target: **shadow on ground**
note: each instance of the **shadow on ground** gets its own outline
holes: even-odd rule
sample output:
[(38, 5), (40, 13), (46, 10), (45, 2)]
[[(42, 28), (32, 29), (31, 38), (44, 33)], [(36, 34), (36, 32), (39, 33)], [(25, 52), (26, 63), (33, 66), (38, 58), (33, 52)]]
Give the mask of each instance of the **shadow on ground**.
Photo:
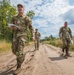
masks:
[(48, 58), (52, 60), (50, 61), (57, 61), (67, 59), (65, 57), (60, 55), (59, 57), (50, 57)]
[(0, 75), (13, 75), (13, 70), (12, 69), (17, 66), (15, 65), (5, 71), (0, 73)]

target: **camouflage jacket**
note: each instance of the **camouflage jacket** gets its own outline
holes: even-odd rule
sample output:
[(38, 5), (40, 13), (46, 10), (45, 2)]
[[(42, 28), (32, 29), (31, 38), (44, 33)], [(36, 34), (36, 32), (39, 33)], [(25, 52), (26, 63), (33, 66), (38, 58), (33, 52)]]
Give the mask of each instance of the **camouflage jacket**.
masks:
[(64, 26), (60, 28), (59, 35), (60, 36), (63, 38), (72, 38), (72, 33), (70, 28), (68, 27), (64, 27)]
[(28, 16), (24, 15), (22, 16), (17, 15), (13, 16), (13, 17), (11, 21), (11, 23), (12, 23), (18, 26), (20, 28), (18, 29), (19, 28), (14, 28), (13, 31), (13, 38), (21, 37), (22, 36), (26, 36), (27, 34), (27, 28), (29, 28), (31, 32), (31, 35), (33, 33), (33, 29), (31, 20)]
[(35, 32), (35, 39), (40, 39), (41, 34), (39, 32)]

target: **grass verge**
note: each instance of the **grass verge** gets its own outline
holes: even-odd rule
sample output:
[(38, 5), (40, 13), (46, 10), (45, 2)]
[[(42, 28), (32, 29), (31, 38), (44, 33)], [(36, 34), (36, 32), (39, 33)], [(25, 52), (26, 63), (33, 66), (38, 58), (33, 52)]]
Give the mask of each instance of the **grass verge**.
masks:
[(9, 51), (10, 49), (11, 51), (11, 43), (4, 40), (1, 40), (0, 43), (0, 53)]
[[(62, 45), (62, 40), (58, 39), (54, 39), (56, 40), (45, 41), (46, 44), (48, 44), (58, 47), (60, 47), (61, 49)], [(74, 38), (73, 39), (73, 44), (71, 45), (70, 46), (70, 50), (74, 51)]]

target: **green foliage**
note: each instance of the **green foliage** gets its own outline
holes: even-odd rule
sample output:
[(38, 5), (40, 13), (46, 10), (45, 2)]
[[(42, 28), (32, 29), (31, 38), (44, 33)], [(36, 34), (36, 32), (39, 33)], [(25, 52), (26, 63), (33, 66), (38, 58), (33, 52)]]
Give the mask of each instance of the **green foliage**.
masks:
[(5, 51), (5, 53), (9, 51), (10, 49), (11, 51), (11, 43), (6, 41), (7, 40), (0, 40), (0, 53), (4, 53)]
[[(29, 29), (27, 29), (27, 42), (30, 42), (31, 40), (31, 36), (32, 36)], [(30, 10), (32, 11), (27, 12), (27, 14), (26, 15), (32, 19), (33, 19), (34, 15), (35, 15), (34, 11)]]
[[(58, 37), (57, 39), (46, 41), (44, 41), (44, 43), (49, 44), (54, 46), (59, 47), (61, 48), (63, 44), (62, 43), (62, 39), (61, 41)], [(74, 51), (74, 37), (73, 38), (73, 44), (71, 45), (70, 46), (70, 50)]]
[(51, 34), (48, 38), (47, 36), (43, 39), (41, 39), (42, 43), (44, 41), (48, 41), (55, 40), (57, 38), (52, 35)]
[(35, 14), (33, 10), (32, 10), (28, 12), (27, 13), (26, 15), (32, 19), (33, 19), (33, 18)]
[(30, 42), (31, 40), (31, 33), (28, 27), (27, 32), (27, 42)]
[(70, 49), (74, 51), (74, 36), (73, 38), (73, 43), (70, 47)]
[(52, 45), (55, 46), (55, 42), (54, 41), (51, 41), (48, 43)]
[(10, 0), (1, 0), (0, 3), (0, 39), (11, 39), (12, 35), (11, 37), (11, 30), (9, 28), (8, 30), (7, 23), (10, 23), (11, 19), (14, 14), (16, 14), (15, 7), (12, 7), (10, 4)]
[(54, 39), (56, 40), (51, 40), (49, 43), (49, 44), (54, 46), (61, 47), (62, 45), (62, 41), (59, 39)]
[[(12, 16), (16, 14), (16, 7), (10, 5), (10, 0), (1, 0), (0, 3), (0, 39), (2, 39), (11, 40), (12, 38), (12, 30), (9, 29), (7, 25), (7, 24), (11, 22), (11, 18), (14, 17)], [(32, 20), (35, 14), (34, 11), (30, 10), (32, 11), (27, 12), (27, 16), (29, 16)], [(29, 43), (31, 36), (29, 28), (28, 30), (28, 37), (27, 35), (28, 39), (27, 39)]]

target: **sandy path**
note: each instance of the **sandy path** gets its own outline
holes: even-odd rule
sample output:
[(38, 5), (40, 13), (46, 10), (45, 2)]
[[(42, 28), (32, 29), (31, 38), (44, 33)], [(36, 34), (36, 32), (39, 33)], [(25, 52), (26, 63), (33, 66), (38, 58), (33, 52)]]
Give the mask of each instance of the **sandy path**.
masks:
[[(73, 52), (72, 55), (73, 57), (69, 57), (68, 59), (63, 58), (65, 57), (60, 56), (60, 48), (58, 48), (42, 44), (40, 44), (40, 49), (35, 51), (34, 46), (34, 45), (29, 46), (24, 49), (25, 55), (25, 60), (23, 64), (22, 65), (22, 69), (20, 73), (17, 75), (74, 75), (74, 58), (73, 53), (74, 54)], [(15, 57), (16, 59), (15, 54), (14, 56), (11, 52), (10, 54), (6, 54), (0, 57), (0, 75), (13, 75), (12, 72), (12, 71), (16, 69), (16, 62)]]

